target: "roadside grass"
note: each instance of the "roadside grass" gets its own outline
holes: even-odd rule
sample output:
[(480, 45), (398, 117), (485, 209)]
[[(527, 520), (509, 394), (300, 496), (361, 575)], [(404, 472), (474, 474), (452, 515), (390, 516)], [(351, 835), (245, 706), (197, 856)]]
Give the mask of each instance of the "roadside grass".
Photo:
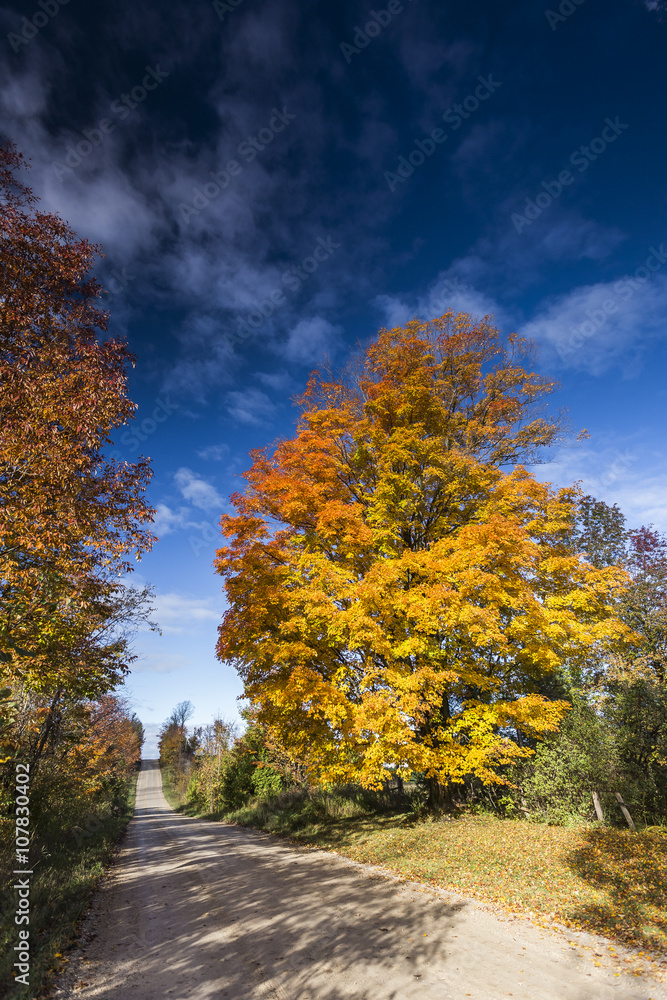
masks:
[(195, 815), (195, 812), (189, 812), (188, 806), (184, 801), (184, 794), (176, 786), (173, 775), (169, 769), (165, 768), (160, 768), (163, 793), (170, 807), (177, 812), (183, 812), (187, 814)]
[[(129, 785), (127, 793), (116, 813), (110, 808), (92, 818), (83, 830), (52, 826), (38, 831), (30, 849), (33, 873), (30, 879), (30, 963), (29, 988), (14, 982), (15, 946), (18, 942), (18, 928), (15, 924), (16, 894), (13, 887), (14, 877), (3, 885), (0, 908), (0, 980), (8, 991), (1, 994), (7, 1000), (23, 1000), (43, 994), (56, 972), (67, 960), (65, 952), (77, 940), (79, 923), (89, 907), (95, 890), (133, 813), (136, 791), (136, 775)], [(2, 863), (14, 868), (13, 857), (3, 856)]]
[(163, 786), (168, 803), (179, 813), (210, 820), (226, 820), (243, 825), (253, 826), (279, 835), (290, 836), (296, 831), (319, 827), (321, 823), (387, 813), (401, 813), (412, 806), (413, 811), (418, 808), (419, 795), (409, 791), (399, 797), (396, 792), (368, 791), (356, 786), (339, 786), (330, 790), (311, 790), (289, 789), (271, 797), (254, 799), (247, 805), (234, 810), (221, 806), (209, 812), (202, 804), (177, 796), (167, 774), (163, 771)]
[(667, 831), (655, 827), (636, 832), (593, 825), (552, 826), (492, 816), (464, 814), (455, 819), (427, 820), (417, 818), (414, 812), (369, 811), (362, 792), (355, 800), (335, 792), (310, 794), (287, 792), (270, 799), (253, 801), (241, 809), (207, 817), (265, 830), (307, 845), (335, 851), (355, 861), (377, 865), (411, 879), (499, 905), (509, 912), (531, 915), (541, 921), (596, 933), (632, 948), (667, 955)]

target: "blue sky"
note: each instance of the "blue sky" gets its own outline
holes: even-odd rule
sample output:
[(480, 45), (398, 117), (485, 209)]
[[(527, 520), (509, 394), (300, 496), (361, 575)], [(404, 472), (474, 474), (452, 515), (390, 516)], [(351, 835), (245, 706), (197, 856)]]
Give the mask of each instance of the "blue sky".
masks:
[(404, 0), (381, 4), (243, 0), (102, 5), (94, 0), (27, 0), (0, 8), (0, 102), (3, 130), (32, 161), (30, 181), (45, 208), (59, 212), (80, 233), (106, 250), (98, 275), (110, 290), (110, 332), (126, 336), (137, 359), (130, 381), (138, 421), (118, 434), (114, 449), (124, 460), (150, 455), (155, 473), (150, 490), (160, 541), (134, 576), (155, 586), (161, 635), (142, 635), (135, 644), (139, 658), (127, 686), (142, 720), (153, 734), (178, 700), (191, 699), (197, 724), (236, 714), (240, 684), (232, 668), (214, 660), (216, 629), (225, 604), (211, 563), (219, 540), (217, 522), (248, 463), (248, 451), (291, 433), (296, 415), (290, 401), (325, 355), (335, 362), (382, 327), (455, 309), (495, 316), (498, 327), (534, 338), (540, 370), (560, 380), (551, 405), (568, 409), (573, 432), (587, 427), (590, 439), (561, 448), (536, 473), (561, 485), (579, 480), (590, 493), (621, 506), (632, 526), (647, 522), (667, 531), (664, 419), (667, 294), (667, 207), (664, 61), (667, 15), (660, 0), (566, 0), (545, 9), (533, 2)]

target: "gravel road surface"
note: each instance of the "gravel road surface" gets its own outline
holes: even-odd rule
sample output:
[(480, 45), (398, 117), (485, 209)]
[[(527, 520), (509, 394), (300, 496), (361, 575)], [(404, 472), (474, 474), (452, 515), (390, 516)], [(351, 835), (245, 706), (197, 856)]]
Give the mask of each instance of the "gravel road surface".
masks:
[(499, 1000), (508, 996), (520, 1000), (667, 1000), (665, 988), (649, 978), (617, 975), (608, 957), (593, 955), (598, 939), (578, 934), (579, 947), (524, 920), (510, 920), (468, 900), (395, 879), (325, 852), (296, 849), (272, 837), (241, 828), (184, 817), (171, 811), (163, 795), (157, 762), (145, 761), (139, 777), (136, 810), (113, 874), (99, 893), (84, 925), (81, 945), (51, 996), (127, 1000), (220, 1000), (413, 1000)]

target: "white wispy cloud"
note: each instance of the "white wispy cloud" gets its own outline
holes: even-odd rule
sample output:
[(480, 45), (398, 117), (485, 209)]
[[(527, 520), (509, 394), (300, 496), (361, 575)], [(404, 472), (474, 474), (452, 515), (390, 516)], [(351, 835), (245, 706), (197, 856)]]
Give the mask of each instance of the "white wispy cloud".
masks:
[(207, 511), (221, 511), (224, 505), (224, 500), (215, 487), (186, 467), (180, 467), (174, 475), (174, 481), (184, 498), (199, 509)]
[[(175, 509), (163, 502), (155, 504), (156, 513), (151, 530), (161, 539), (168, 535), (180, 530), (185, 530), (210, 533), (214, 529), (209, 521), (198, 519), (194, 510), (190, 507), (182, 506)], [(210, 508), (199, 508), (214, 510), (217, 516), (224, 507), (224, 503), (215, 490), (217, 498), (221, 501)], [(127, 583), (137, 582), (136, 574), (132, 579), (128, 578)], [(201, 497), (206, 495), (202, 490), (199, 495)], [(211, 485), (200, 480), (206, 487)], [(211, 503), (213, 502), (213, 497), (209, 496)]]
[(489, 315), (494, 316), (495, 321), (499, 326), (507, 325), (509, 319), (506, 309), (490, 296), (460, 279), (457, 272), (464, 268), (451, 268), (439, 274), (437, 279), (425, 294), (415, 299), (405, 297), (382, 295), (376, 297), (375, 303), (382, 311), (386, 325), (390, 328), (403, 325), (409, 320), (415, 317), (425, 321), (438, 317), (450, 309), (456, 312), (463, 312), (479, 318)]
[(163, 503), (157, 503), (155, 508), (156, 512), (154, 518), (153, 524), (151, 529), (159, 539), (185, 526), (186, 521), (183, 510), (175, 511), (167, 505)]
[(661, 531), (667, 531), (667, 470), (667, 455), (657, 453), (646, 445), (643, 431), (630, 436), (613, 438), (608, 435), (596, 435), (579, 446), (561, 450), (552, 461), (532, 468), (536, 478), (562, 486), (580, 483), (584, 491), (610, 504), (617, 504), (626, 516), (628, 527), (637, 527), (642, 524), (652, 524)]
[(198, 628), (203, 624), (209, 622), (218, 622), (221, 617), (221, 611), (212, 597), (204, 599), (181, 594), (176, 592), (156, 594), (155, 602), (156, 608), (156, 620), (164, 633), (179, 633)]
[[(425, 320), (441, 315), (448, 309), (478, 317), (491, 315), (496, 326), (506, 333), (514, 330), (536, 342), (545, 363), (601, 375), (613, 366), (622, 366), (627, 377), (638, 373), (642, 355), (655, 339), (664, 337), (664, 317), (667, 313), (667, 251), (662, 243), (646, 249), (647, 258), (633, 272), (619, 275), (615, 279), (581, 285), (559, 295), (539, 299), (530, 317), (521, 316), (520, 310), (481, 288), (496, 286), (499, 270), (494, 257), (506, 243), (493, 247), (481, 241), (470, 253), (454, 261), (420, 297), (407, 294), (379, 295), (374, 300), (389, 327), (402, 325), (415, 317)], [(620, 234), (580, 221), (574, 226), (563, 222), (541, 235), (541, 249), (531, 246), (529, 251), (544, 262), (550, 253), (553, 259), (580, 259), (584, 256), (598, 257), (608, 255), (621, 238)], [(507, 273), (511, 276), (520, 259), (511, 260), (517, 249), (507, 253)]]
[(326, 357), (334, 356), (339, 350), (341, 346), (341, 329), (320, 316), (300, 320), (289, 332), (286, 343), (280, 346), (281, 351), (288, 361), (304, 365), (315, 365)]
[(231, 391), (226, 394), (225, 399), (230, 416), (241, 423), (250, 425), (259, 426), (269, 424), (276, 412), (276, 407), (267, 395), (260, 390), (252, 387), (242, 391)]
[(286, 370), (281, 371), (267, 372), (259, 372), (253, 373), (260, 383), (267, 386), (275, 391), (285, 394), (287, 392), (296, 388), (296, 384), (292, 376)]
[(202, 448), (197, 451), (197, 456), (204, 460), (213, 461), (221, 461), (229, 456), (230, 452), (230, 446), (224, 443), (223, 444), (209, 445)]
[(545, 359), (551, 362), (559, 361), (564, 367), (587, 371), (595, 375), (600, 375), (614, 365), (622, 364), (628, 374), (632, 374), (641, 353), (655, 338), (663, 336), (667, 311), (667, 277), (660, 275), (638, 279), (633, 275), (608, 282), (601, 282), (576, 288), (566, 294), (545, 300), (531, 320), (518, 331), (536, 340), (543, 348)]
[[(190, 664), (186, 656), (178, 654), (164, 653), (166, 654), (154, 653), (140, 655), (132, 666), (132, 671), (137, 672), (160, 673), (165, 674), (186, 669)], [(162, 631), (167, 632), (170, 631), (165, 627)]]
[(501, 210), (498, 217), (467, 252), (441, 271), (425, 291), (417, 296), (406, 293), (377, 295), (374, 301), (389, 327), (401, 325), (415, 317), (426, 320), (439, 316), (449, 309), (479, 317), (490, 315), (498, 327), (507, 333), (525, 320), (512, 302), (528, 288), (541, 284), (544, 279), (544, 270), (556, 261), (591, 259), (597, 260), (608, 256), (624, 237), (620, 231), (584, 218), (574, 211), (563, 211), (518, 237)]

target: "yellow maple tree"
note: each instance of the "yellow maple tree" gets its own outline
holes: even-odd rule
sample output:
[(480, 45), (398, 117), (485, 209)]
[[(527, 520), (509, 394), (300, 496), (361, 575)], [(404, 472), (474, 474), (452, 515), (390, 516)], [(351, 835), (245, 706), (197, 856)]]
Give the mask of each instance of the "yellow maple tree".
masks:
[(628, 636), (613, 610), (614, 596), (627, 578), (615, 567), (595, 568), (569, 545), (579, 491), (539, 482), (522, 466), (561, 434), (559, 419), (546, 419), (539, 407), (555, 385), (525, 368), (529, 345), (513, 335), (504, 347), (491, 323), (449, 313), (426, 324), (416, 321), (380, 334), (342, 379), (315, 373), (301, 402), (302, 413), (295, 436), (269, 451), (254, 451), (245, 492), (232, 497), (237, 513), (220, 520), (229, 544), (218, 552), (215, 568), (224, 577), (228, 608), (219, 630), (218, 657), (236, 665), (259, 721), (320, 780), (378, 786), (389, 772), (425, 774), (430, 784), (432, 806), (467, 775), (496, 782), (501, 767), (532, 752), (521, 735), (537, 736), (556, 729), (568, 705), (540, 694), (543, 681), (565, 661)]

